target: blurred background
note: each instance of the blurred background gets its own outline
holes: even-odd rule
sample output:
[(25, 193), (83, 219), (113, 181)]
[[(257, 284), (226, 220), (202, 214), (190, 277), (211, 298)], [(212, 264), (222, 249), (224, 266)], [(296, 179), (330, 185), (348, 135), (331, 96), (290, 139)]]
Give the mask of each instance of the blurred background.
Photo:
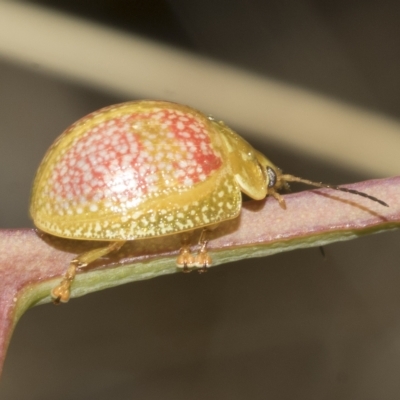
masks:
[[(85, 114), (109, 104), (142, 98), (156, 98), (186, 103), (224, 120), (287, 172), (310, 179), (337, 184), (396, 175), (400, 168), (400, 24), (400, 5), (399, 1), (317, 0), (145, 0), (74, 0), (0, 1), (0, 228), (33, 227), (28, 215), (30, 189), (37, 166), (50, 144), (66, 127)], [(1, 399), (198, 399), (398, 399), (400, 395), (400, 233), (395, 231), (326, 246), (326, 260), (313, 248), (221, 266), (202, 276), (177, 274), (115, 288), (73, 300), (66, 306), (45, 305), (31, 309), (20, 320), (11, 342), (0, 387)]]

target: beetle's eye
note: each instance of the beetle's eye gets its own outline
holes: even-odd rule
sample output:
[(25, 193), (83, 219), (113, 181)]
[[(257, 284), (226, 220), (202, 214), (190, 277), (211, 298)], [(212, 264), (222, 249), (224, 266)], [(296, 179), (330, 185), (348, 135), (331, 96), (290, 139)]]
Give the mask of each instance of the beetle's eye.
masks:
[(272, 168), (268, 166), (267, 169), (268, 183), (268, 187), (274, 187), (276, 183), (277, 179), (277, 176), (275, 172)]

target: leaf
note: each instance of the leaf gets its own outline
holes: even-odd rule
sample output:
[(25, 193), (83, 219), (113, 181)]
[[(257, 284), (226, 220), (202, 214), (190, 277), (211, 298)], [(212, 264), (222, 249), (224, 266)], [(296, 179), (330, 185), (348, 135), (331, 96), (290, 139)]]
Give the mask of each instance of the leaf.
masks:
[[(323, 189), (302, 192), (285, 196), (287, 210), (282, 210), (273, 198), (258, 202), (252, 201), (244, 203), (240, 218), (223, 223), (209, 235), (210, 242), (208, 247), (213, 258), (213, 266), (245, 258), (259, 257), (303, 247), (319, 246), (342, 240), (348, 240), (363, 235), (400, 227), (400, 177), (368, 181), (346, 186), (375, 196), (389, 203), (389, 208), (367, 199), (342, 192)], [(51, 302), (50, 291), (60, 280), (70, 261), (76, 255), (102, 244), (98, 242), (73, 241), (54, 237), (28, 229), (16, 230), (0, 230), (0, 371), (3, 364), (8, 344), (15, 325), (24, 312), (31, 306)], [(88, 293), (125, 283), (177, 272), (175, 260), (180, 245), (179, 236), (162, 237), (126, 243), (117, 253), (97, 261), (79, 273), (73, 286), (72, 297), (81, 296)], [(199, 238), (194, 234), (193, 243)]]

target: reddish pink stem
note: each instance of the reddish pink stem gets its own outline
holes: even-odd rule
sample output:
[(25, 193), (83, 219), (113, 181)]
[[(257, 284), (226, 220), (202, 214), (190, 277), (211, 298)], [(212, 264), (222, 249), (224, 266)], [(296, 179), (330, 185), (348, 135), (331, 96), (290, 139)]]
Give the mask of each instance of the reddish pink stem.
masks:
[[(305, 239), (314, 237), (323, 238), (331, 234), (344, 235), (353, 233), (385, 229), (400, 226), (400, 176), (381, 180), (368, 181), (349, 186), (354, 189), (368, 193), (385, 201), (390, 207), (385, 207), (370, 200), (349, 194), (323, 189), (303, 192), (285, 196), (287, 209), (283, 211), (274, 199), (269, 198), (265, 201), (245, 203), (240, 218), (221, 225), (213, 234), (209, 246), (211, 250), (221, 250), (234, 247), (259, 246), (267, 246), (292, 240), (300, 242)], [(35, 284), (60, 276), (64, 273), (72, 257), (77, 254), (99, 243), (64, 240), (38, 234), (33, 230), (24, 229), (20, 230), (0, 230), (0, 373), (14, 324), (17, 301), (29, 287), (33, 288)], [(115, 255), (105, 260), (99, 260), (94, 266), (110, 267), (134, 262), (144, 258), (163, 256), (176, 253), (179, 247), (178, 237), (163, 238), (139, 241), (132, 247), (128, 243)]]

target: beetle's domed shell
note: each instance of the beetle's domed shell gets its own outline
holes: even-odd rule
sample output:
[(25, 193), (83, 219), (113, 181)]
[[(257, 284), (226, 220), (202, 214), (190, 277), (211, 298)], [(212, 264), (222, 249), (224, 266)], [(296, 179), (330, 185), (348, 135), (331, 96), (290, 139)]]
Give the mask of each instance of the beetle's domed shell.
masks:
[(92, 240), (127, 240), (160, 236), (198, 228), (236, 217), (240, 213), (241, 203), (240, 189), (224, 160), (224, 145), (213, 122), (200, 113), (188, 107), (166, 102), (142, 101), (125, 103), (105, 108), (83, 118), (73, 125), (60, 136), (48, 151), (40, 166), (34, 183), (30, 212), (35, 224), (39, 229), (54, 235), (68, 238)]

